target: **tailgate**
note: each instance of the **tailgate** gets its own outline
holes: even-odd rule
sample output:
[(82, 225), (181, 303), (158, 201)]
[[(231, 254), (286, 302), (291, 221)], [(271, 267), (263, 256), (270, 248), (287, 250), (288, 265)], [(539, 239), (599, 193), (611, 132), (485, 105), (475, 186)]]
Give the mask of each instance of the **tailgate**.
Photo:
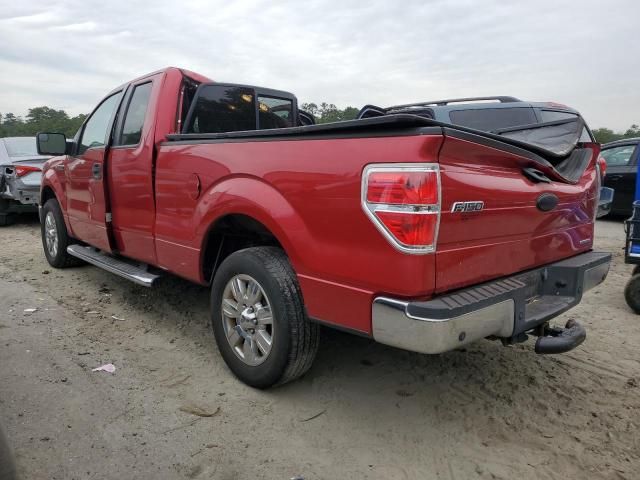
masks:
[[(436, 292), (442, 292), (509, 275), (575, 255), (591, 249), (593, 240), (593, 224), (599, 184), (595, 164), (599, 149), (596, 144), (579, 144), (574, 154), (586, 158), (572, 172), (573, 182), (554, 180), (554, 167), (548, 162), (526, 150), (477, 136), (458, 136), (447, 134), (439, 155), (441, 178), (441, 214), (436, 255)], [(544, 181), (534, 180), (526, 171), (534, 169)]]

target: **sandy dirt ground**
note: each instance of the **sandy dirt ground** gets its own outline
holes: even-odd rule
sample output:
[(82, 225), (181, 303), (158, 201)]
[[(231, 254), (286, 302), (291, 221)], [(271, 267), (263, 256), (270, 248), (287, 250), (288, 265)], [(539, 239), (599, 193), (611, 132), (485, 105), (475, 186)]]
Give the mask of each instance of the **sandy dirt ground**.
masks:
[[(623, 231), (621, 221), (601, 221), (597, 228), (597, 247), (615, 252), (613, 267), (605, 283), (588, 293), (582, 304), (558, 319), (578, 318), (589, 331), (583, 347), (560, 356), (536, 356), (532, 341), (506, 349), (496, 342), (482, 341), (463, 350), (436, 356), (409, 353), (334, 331), (325, 331), (315, 366), (302, 380), (271, 391), (257, 391), (243, 385), (229, 373), (216, 349), (208, 323), (208, 290), (171, 277), (150, 291), (90, 266), (61, 270), (49, 268), (42, 253), (37, 218), (26, 218), (0, 232), (0, 418), (15, 454), (17, 469), (23, 479), (289, 479), (298, 475), (306, 479), (635, 479), (640, 478), (640, 352), (640, 318), (630, 312), (623, 299), (623, 289), (632, 268), (622, 262)], [(91, 368), (110, 362), (116, 366), (116, 373), (92, 372)]]

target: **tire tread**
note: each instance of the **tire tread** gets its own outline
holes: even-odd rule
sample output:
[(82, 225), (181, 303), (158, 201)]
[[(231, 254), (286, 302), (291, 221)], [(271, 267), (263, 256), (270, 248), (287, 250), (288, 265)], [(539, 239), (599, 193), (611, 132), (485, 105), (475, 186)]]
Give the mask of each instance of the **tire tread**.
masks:
[(265, 385), (253, 385), (262, 388), (284, 384), (294, 380), (305, 374), (313, 364), (319, 346), (320, 336), (320, 326), (310, 321), (307, 315), (300, 287), (295, 273), (284, 251), (278, 247), (263, 246), (259, 247), (250, 247), (235, 252), (225, 259), (225, 262), (234, 257), (242, 256), (247, 260), (260, 265), (279, 287), (279, 293), (285, 308), (285, 314), (289, 328), (289, 337), (288, 356), (281, 374), (273, 383)]
[[(51, 197), (45, 204), (42, 211), (41, 229), (43, 248), (45, 252), (45, 256), (50, 265), (56, 268), (68, 268), (83, 265), (85, 262), (73, 256), (68, 254), (66, 250), (68, 246), (75, 243), (74, 239), (68, 235), (61, 209), (57, 200)], [(46, 250), (46, 245), (44, 237), (44, 219), (48, 211), (52, 212), (55, 218), (59, 237), (58, 241), (59, 245), (59, 250), (57, 258), (52, 261), (49, 256)]]

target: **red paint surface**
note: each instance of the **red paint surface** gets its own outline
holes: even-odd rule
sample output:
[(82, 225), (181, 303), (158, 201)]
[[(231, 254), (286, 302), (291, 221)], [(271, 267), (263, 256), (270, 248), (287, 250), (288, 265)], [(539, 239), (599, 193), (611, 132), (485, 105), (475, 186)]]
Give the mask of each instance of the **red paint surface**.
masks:
[[(533, 183), (521, 174), (521, 168), (531, 165), (529, 160), (506, 152), (453, 138), (447, 138), (439, 156), (442, 186), (442, 212), (436, 258), (436, 291), (441, 292), (521, 271), (591, 250), (593, 235), (593, 212), (595, 207), (597, 188), (595, 164), (599, 149), (595, 145), (590, 165), (578, 183), (573, 185), (558, 182), (546, 183)], [(484, 201), (484, 209), (477, 213), (451, 213), (452, 204), (457, 201), (479, 201)], [(543, 212), (536, 208), (536, 199), (546, 191), (558, 195), (559, 205), (551, 211)]]
[[(371, 332), (371, 301), (379, 293), (408, 298), (427, 298), (433, 294), (512, 273), (589, 250), (593, 233), (592, 213), (595, 206), (595, 157), (578, 185), (531, 183), (519, 171), (531, 161), (499, 150), (440, 135), (179, 145), (162, 143), (168, 133), (175, 133), (182, 72), (171, 68), (136, 81), (154, 81), (149, 111), (140, 146), (111, 149), (107, 163), (115, 248), (122, 255), (150, 263), (203, 285), (203, 248), (208, 231), (226, 214), (249, 215), (270, 230), (283, 246), (299, 278), (305, 303), (310, 317), (367, 333)], [(374, 163), (437, 163), (441, 164), (442, 212), (436, 254), (412, 255), (395, 250), (376, 228), (361, 208), (361, 176), (364, 166)], [(54, 189), (75, 236), (103, 249), (107, 233), (96, 220), (105, 209), (99, 186), (84, 177), (86, 165), (72, 157), (63, 158), (68, 173), (52, 169), (49, 161), (42, 186)], [(551, 212), (539, 212), (534, 205), (538, 196), (546, 191), (557, 194), (561, 204)], [(484, 211), (471, 214), (449, 213), (455, 201), (485, 201)]]

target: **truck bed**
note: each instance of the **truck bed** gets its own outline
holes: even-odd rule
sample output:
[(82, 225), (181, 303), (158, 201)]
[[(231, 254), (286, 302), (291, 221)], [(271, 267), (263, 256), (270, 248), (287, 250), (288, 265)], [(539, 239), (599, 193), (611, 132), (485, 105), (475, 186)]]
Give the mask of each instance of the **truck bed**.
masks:
[[(368, 333), (371, 302), (375, 294), (389, 294), (405, 298), (421, 298), (509, 275), (590, 250), (593, 227), (591, 211), (595, 204), (595, 170), (584, 171), (594, 158), (590, 144), (563, 158), (541, 148), (512, 139), (409, 115), (393, 115), (385, 117), (293, 128), (210, 134), (174, 134), (161, 144), (157, 160), (157, 253), (160, 264), (168, 267), (177, 254), (185, 258), (177, 273), (188, 277), (203, 261), (200, 251), (205, 234), (196, 227), (208, 221), (200, 213), (213, 208), (212, 216), (243, 213), (265, 224), (274, 233), (292, 261), (299, 278), (311, 317)], [(392, 162), (404, 164), (438, 162), (442, 181), (440, 229), (436, 254), (408, 255), (397, 252), (365, 216), (360, 203), (362, 171), (366, 165)], [(451, 211), (455, 202), (484, 199), (484, 209), (480, 214), (461, 215)], [(536, 210), (536, 198), (548, 190), (559, 198), (559, 208), (550, 213)], [(191, 181), (188, 172), (200, 172), (202, 197), (195, 201), (179, 186)], [(521, 171), (531, 167), (547, 176), (549, 183), (531, 182)], [(328, 303), (338, 297), (344, 307), (338, 312)], [(566, 163), (573, 163), (572, 179), (565, 177)]]

